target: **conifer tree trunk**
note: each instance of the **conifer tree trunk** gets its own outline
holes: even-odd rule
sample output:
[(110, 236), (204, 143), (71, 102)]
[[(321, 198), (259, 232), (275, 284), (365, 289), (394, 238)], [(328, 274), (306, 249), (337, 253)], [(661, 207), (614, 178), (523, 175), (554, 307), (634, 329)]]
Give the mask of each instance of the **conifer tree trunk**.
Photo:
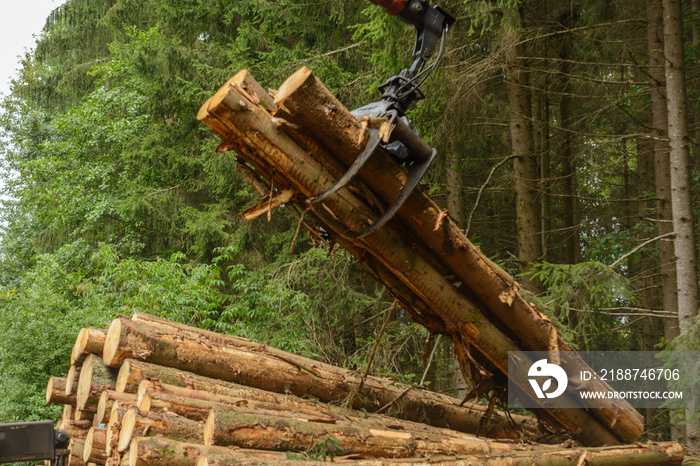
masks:
[[(678, 299), (678, 317), (679, 329), (681, 333), (689, 329), (698, 313), (698, 282), (689, 170), (689, 140), (684, 62), (682, 7), (680, 0), (663, 0), (664, 42), (666, 85), (668, 116), (668, 133), (670, 149), (671, 191), (672, 197), (673, 227), (675, 232), (674, 249), (676, 264)], [(686, 443), (690, 445), (697, 442), (700, 429), (700, 420), (689, 421), (689, 417), (694, 413), (691, 405), (686, 411)]]
[[(542, 247), (540, 239), (540, 212), (537, 187), (539, 173), (534, 145), (530, 83), (530, 78), (525, 59), (525, 50), (522, 33), (516, 31), (522, 27), (515, 20), (519, 12), (508, 9), (506, 14), (507, 22), (506, 69), (510, 115), (510, 129), (512, 152), (514, 156), (514, 186), (516, 197), (516, 212), (518, 235), (518, 256), (521, 262), (521, 272), (526, 273), (530, 271), (534, 262), (542, 258)], [(541, 283), (525, 275), (520, 279), (524, 287), (535, 293), (543, 291)]]
[[(665, 94), (665, 72), (663, 44), (663, 13), (661, 0), (647, 0), (647, 43), (649, 58), (649, 66), (651, 106), (652, 120), (656, 201), (656, 208), (659, 236), (673, 232), (670, 178), (669, 145), (667, 141), (668, 125), (668, 113)], [(658, 241), (662, 294), (662, 307), (665, 312), (676, 315), (678, 310), (673, 244), (671, 239)], [(671, 341), (679, 335), (678, 321), (673, 319), (664, 319), (664, 336), (667, 341)]]
[(577, 264), (580, 260), (580, 247), (579, 218), (577, 200), (577, 180), (574, 147), (574, 137), (571, 126), (573, 117), (572, 101), (568, 75), (570, 71), (568, 42), (572, 39), (566, 35), (562, 42), (560, 53), (561, 63), (560, 68), (564, 81), (562, 85), (559, 107), (559, 114), (562, 131), (562, 142), (560, 150), (562, 165), (564, 200), (564, 225), (566, 237), (565, 244), (565, 262), (569, 264)]

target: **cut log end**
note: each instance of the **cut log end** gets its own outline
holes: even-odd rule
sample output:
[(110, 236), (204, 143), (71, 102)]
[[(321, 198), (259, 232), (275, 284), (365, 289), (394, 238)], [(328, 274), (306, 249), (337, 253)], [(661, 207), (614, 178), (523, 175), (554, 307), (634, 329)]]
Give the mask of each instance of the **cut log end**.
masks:
[(214, 436), (216, 425), (216, 414), (214, 410), (211, 410), (209, 415), (205, 423), (204, 430), (203, 438), (204, 442), (204, 445), (214, 445)]
[(150, 411), (152, 398), (149, 393), (145, 393), (144, 395), (140, 397), (140, 400), (137, 405), (139, 410), (146, 411)]
[(118, 350), (121, 337), (121, 319), (114, 319), (110, 325), (105, 340), (103, 351), (103, 359), (106, 364), (111, 367), (117, 367), (122, 361), (119, 357), (119, 352)]
[[(155, 383), (150, 380), (144, 379), (139, 382), (137, 393), (137, 406), (140, 406), (144, 397), (150, 392), (155, 391)], [(138, 407), (142, 410), (143, 408)]]
[(66, 381), (65, 394), (70, 395), (74, 394), (75, 387), (76, 387), (79, 376), (82, 367), (75, 365), (71, 365), (71, 366), (66, 377)]
[(98, 403), (97, 410), (95, 416), (95, 423), (99, 425), (109, 421), (109, 410), (111, 410), (111, 406), (108, 406), (109, 402), (108, 393), (105, 391), (100, 394), (100, 398)]
[(130, 377), (131, 368), (131, 364), (128, 360), (123, 362), (123, 363), (119, 370), (115, 387), (116, 392), (124, 392), (128, 384)]
[(46, 394), (46, 402), (50, 404), (67, 404), (67, 396), (65, 395), (66, 383), (66, 379), (57, 377), (50, 377), (49, 381), (47, 385)]
[(77, 409), (82, 411), (85, 407), (89, 398), (92, 384), (93, 368), (95, 358), (90, 357), (85, 360), (81, 370), (76, 394), (77, 402)]
[(139, 437), (134, 437), (131, 442), (129, 447), (128, 466), (135, 466), (139, 465), (139, 457), (138, 453), (139, 449)]
[(80, 331), (76, 339), (76, 341), (71, 354), (71, 364), (74, 365), (84, 359), (83, 350), (85, 344), (84, 342), (87, 338), (88, 329), (83, 327)]
[(312, 72), (307, 66), (303, 66), (288, 78), (279, 89), (274, 100), (275, 105), (280, 106), (284, 106), (284, 101), (300, 87), (311, 77), (314, 77)]
[(119, 439), (117, 445), (117, 452), (124, 452), (129, 446), (133, 437), (133, 433), (135, 428), (138, 411), (134, 408), (128, 410), (122, 419), (119, 434)]
[(89, 430), (85, 440), (85, 444), (83, 452), (83, 461), (88, 462), (104, 463), (106, 460), (106, 429), (94, 427)]
[(211, 96), (200, 108), (197, 114), (197, 117), (198, 121), (202, 121), (203, 123), (208, 117), (209, 119), (209, 111), (208, 111), (210, 103), (212, 100)]

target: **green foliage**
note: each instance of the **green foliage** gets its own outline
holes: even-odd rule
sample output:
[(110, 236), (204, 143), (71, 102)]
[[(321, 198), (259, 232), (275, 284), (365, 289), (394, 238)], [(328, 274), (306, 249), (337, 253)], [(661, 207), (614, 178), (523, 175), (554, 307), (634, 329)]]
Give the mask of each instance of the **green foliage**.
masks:
[(37, 256), (34, 267), (26, 274), (15, 289), (3, 289), (0, 304), (0, 372), (4, 375), (0, 380), (0, 389), (4, 395), (0, 399), (0, 422), (15, 422), (46, 419), (56, 417), (59, 411), (57, 407), (47, 405), (45, 399), (46, 385), (50, 376), (67, 373), (70, 355), (78, 329), (88, 325), (103, 326), (111, 316), (111, 310), (99, 299), (85, 298), (86, 284), (91, 278), (95, 270), (90, 260), (91, 250), (83, 243), (76, 243), (64, 247), (55, 254)]
[(542, 281), (547, 290), (547, 295), (541, 301), (557, 319), (566, 324), (574, 334), (574, 341), (578, 343), (579, 349), (590, 351), (608, 349), (624, 349), (624, 342), (620, 336), (610, 331), (614, 328), (625, 324), (629, 317), (612, 315), (606, 312), (613, 308), (622, 308), (635, 303), (636, 297), (627, 278), (617, 273), (606, 265), (594, 260), (573, 265), (565, 264), (537, 263), (530, 275)]

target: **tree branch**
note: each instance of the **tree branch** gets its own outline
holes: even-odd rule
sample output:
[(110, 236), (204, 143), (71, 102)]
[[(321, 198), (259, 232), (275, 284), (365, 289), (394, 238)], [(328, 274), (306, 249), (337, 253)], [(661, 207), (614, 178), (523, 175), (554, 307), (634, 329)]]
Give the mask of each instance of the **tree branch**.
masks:
[(665, 234), (652, 238), (646, 241), (634, 248), (632, 250), (625, 254), (608, 267), (611, 269), (613, 269), (623, 261), (633, 254), (647, 245), (653, 242), (669, 237), (673, 237), (677, 234), (674, 232), (670, 232)]

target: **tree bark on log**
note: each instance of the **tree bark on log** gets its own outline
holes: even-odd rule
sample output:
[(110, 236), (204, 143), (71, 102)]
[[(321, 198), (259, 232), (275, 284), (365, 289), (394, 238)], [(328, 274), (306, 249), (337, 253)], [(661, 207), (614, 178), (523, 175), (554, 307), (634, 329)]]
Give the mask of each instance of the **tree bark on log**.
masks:
[(229, 447), (213, 446), (206, 446), (201, 444), (181, 442), (160, 436), (153, 437), (134, 437), (131, 442), (129, 449), (128, 462), (129, 466), (159, 466), (163, 465), (174, 466), (192, 466), (196, 465), (198, 458), (203, 455), (225, 455), (237, 450)]
[(89, 354), (101, 355), (104, 343), (104, 339), (106, 335), (106, 329), (102, 329), (94, 327), (88, 327), (80, 330), (71, 354), (71, 364), (74, 365), (82, 364)]
[[(343, 457), (334, 459), (334, 463), (361, 466), (532, 466), (579, 466), (583, 464), (594, 466), (652, 466), (661, 464), (680, 465), (683, 460), (682, 452), (677, 444), (664, 443), (655, 445), (641, 446), (636, 445), (587, 449), (566, 449), (542, 451), (538, 449), (522, 451), (517, 451), (487, 455), (475, 455), (452, 457), (411, 458), (374, 460), (370, 459), (347, 460)], [(200, 456), (195, 466), (229, 466), (279, 464), (283, 458), (271, 452), (261, 452), (257, 455), (250, 454), (243, 456), (250, 450), (241, 450), (240, 454), (216, 454)], [(308, 466), (319, 464), (310, 457), (308, 461), (294, 459), (293, 465)]]
[(81, 410), (95, 412), (102, 392), (108, 389), (114, 389), (117, 378), (115, 371), (104, 364), (101, 358), (91, 353), (85, 360), (81, 370), (76, 397), (77, 399), (77, 408)]
[(75, 407), (77, 402), (76, 397), (72, 395), (66, 395), (66, 379), (58, 377), (50, 377), (47, 387), (46, 394), (46, 402), (50, 404), (64, 405), (68, 405)]
[[(474, 453), (488, 453), (496, 451), (507, 451), (511, 449), (510, 445), (485, 440), (463, 434), (448, 437), (442, 434), (426, 433), (419, 434), (375, 429), (360, 426), (342, 426), (300, 421), (295, 419), (235, 413), (213, 409), (204, 427), (204, 443), (209, 445), (236, 446), (244, 448), (279, 451), (306, 451), (312, 446), (332, 448), (339, 445), (346, 454), (365, 454), (376, 457), (395, 458), (418, 456), (451, 455)], [(332, 436), (336, 445), (330, 445)]]
[[(404, 246), (401, 238), (385, 227), (356, 243), (381, 262), (410, 288), (451, 327), (452, 331), (468, 339), (503, 373), (507, 373), (507, 352), (520, 349), (483, 316), (479, 309), (453, 286), (449, 281), (426, 260), (412, 249)], [(284, 134), (280, 132), (264, 114), (232, 85), (227, 95), (215, 95), (209, 104), (209, 111), (222, 121), (226, 121), (234, 134), (264, 157), (277, 172), (285, 174), (303, 195), (311, 198), (329, 189), (333, 179), (321, 165), (317, 163)], [(561, 425), (583, 442), (594, 445), (619, 443), (619, 439), (611, 432), (602, 426), (588, 413), (581, 410), (549, 409), (548, 413), (559, 421)], [(341, 190), (324, 203), (336, 218), (343, 219), (344, 225), (337, 226), (338, 221), (316, 210), (326, 224), (333, 225), (336, 230), (346, 228), (352, 231), (358, 231), (368, 225), (373, 215), (351, 192)], [(521, 384), (526, 380), (522, 373), (512, 379)], [(573, 400), (566, 398), (563, 406), (575, 407)]]
[[(375, 411), (397, 400), (407, 387), (398, 386), (389, 381), (373, 377), (365, 378), (361, 394), (356, 393), (361, 378), (355, 373), (260, 345), (248, 343), (239, 347), (233, 347), (233, 340), (227, 341), (225, 346), (205, 338), (155, 327), (143, 322), (135, 322), (125, 318), (116, 318), (110, 326), (104, 349), (104, 359), (111, 367), (120, 364), (125, 358), (134, 357), (159, 365), (166, 365), (205, 376), (281, 393), (290, 393), (300, 396), (312, 396), (326, 402), (344, 403), (349, 398), (353, 408)], [(426, 419), (432, 425), (475, 433), (479, 431), (479, 420), (485, 408), (474, 405), (459, 407), (459, 402), (443, 395), (412, 388), (402, 396), (397, 410), (402, 418), (420, 422)], [(504, 416), (499, 419), (490, 421), (480, 434), (494, 437), (508, 438), (508, 422)], [(133, 377), (120, 375), (120, 382), (130, 379), (133, 385)], [(531, 427), (533, 421), (521, 419)], [(126, 372), (123, 365), (121, 371)]]
[(143, 411), (158, 412), (171, 412), (198, 422), (205, 422), (211, 409), (244, 413), (290, 417), (309, 421), (333, 423), (338, 420), (318, 412), (281, 405), (247, 400), (238, 398), (219, 399), (219, 401), (193, 399), (162, 392), (146, 392), (139, 398), (138, 409)]
[[(178, 412), (178, 407), (173, 407), (166, 402), (173, 396), (177, 402), (187, 405), (193, 404), (195, 400), (202, 403), (201, 407), (208, 406), (212, 408), (218, 406), (225, 411), (227, 405), (237, 407), (229, 410), (244, 413), (256, 413), (260, 414), (264, 412), (283, 417), (304, 418), (318, 422), (333, 423), (340, 425), (352, 425), (361, 424), (379, 429), (414, 432), (418, 433), (429, 432), (441, 433), (447, 436), (453, 435), (454, 431), (430, 426), (426, 424), (398, 419), (374, 413), (364, 412), (298, 399), (296, 397), (273, 394), (276, 400), (272, 402), (268, 400), (264, 401), (251, 400), (245, 397), (220, 395), (206, 391), (193, 390), (160, 383), (149, 380), (143, 380), (139, 388), (139, 400), (147, 400), (151, 395), (155, 398), (161, 398), (164, 402), (159, 409), (169, 409), (182, 415), (188, 407), (184, 408), (183, 412)], [(148, 410), (148, 402), (139, 405), (139, 409)], [(286, 414), (279, 414), (283, 410)]]
[(117, 451), (121, 453), (125, 451), (129, 446), (133, 437), (141, 437), (147, 435), (167, 435), (170, 439), (184, 442), (197, 443), (201, 443), (203, 439), (204, 423), (193, 421), (178, 415), (170, 413), (158, 413), (142, 411), (134, 408), (127, 411), (121, 421), (117, 446)]

